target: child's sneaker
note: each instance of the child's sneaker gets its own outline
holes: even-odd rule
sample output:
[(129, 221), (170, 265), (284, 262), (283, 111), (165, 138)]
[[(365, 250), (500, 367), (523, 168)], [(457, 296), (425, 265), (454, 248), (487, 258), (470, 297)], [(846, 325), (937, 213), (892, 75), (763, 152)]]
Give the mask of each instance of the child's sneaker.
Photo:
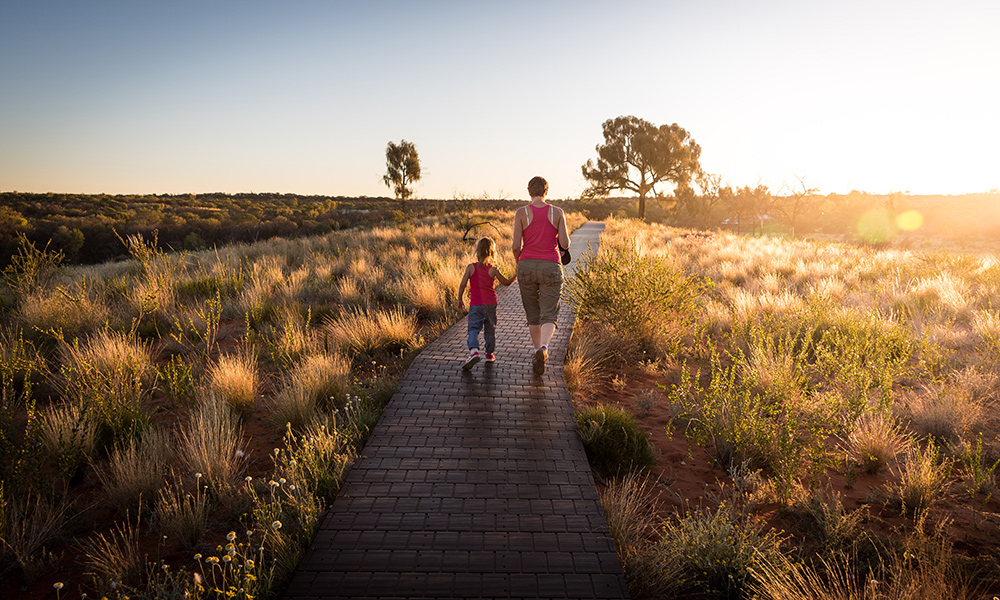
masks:
[(489, 353), (489, 352), (485, 354), (485, 362), (490, 363), (494, 363), (496, 359), (495, 358), (495, 354), (493, 353)]
[(472, 368), (475, 364), (479, 362), (480, 356), (478, 350), (472, 350), (466, 360), (462, 366), (463, 369), (468, 370)]

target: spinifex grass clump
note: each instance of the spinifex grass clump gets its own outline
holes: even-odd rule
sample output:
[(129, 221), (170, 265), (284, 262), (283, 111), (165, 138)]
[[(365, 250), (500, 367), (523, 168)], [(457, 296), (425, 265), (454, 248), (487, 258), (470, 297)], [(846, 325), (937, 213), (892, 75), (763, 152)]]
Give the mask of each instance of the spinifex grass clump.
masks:
[(96, 419), (100, 446), (105, 446), (113, 441), (126, 440), (141, 433), (148, 425), (148, 412), (144, 404), (152, 394), (155, 373), (147, 347), (129, 335), (104, 330), (84, 341), (62, 342), (62, 361), (58, 383), (65, 399), (80, 404), (87, 410), (87, 418)]
[(899, 500), (904, 514), (919, 515), (928, 509), (946, 495), (949, 485), (949, 481), (954, 461), (943, 454), (931, 439), (923, 448), (913, 443), (900, 470), (898, 483), (889, 485), (890, 493)]
[(247, 416), (253, 411), (258, 398), (260, 385), (258, 368), (255, 357), (246, 353), (239, 353), (222, 355), (208, 371), (209, 388), (212, 394), (226, 402), (234, 411), (242, 416)]
[(201, 402), (191, 413), (186, 427), (181, 431), (179, 441), (179, 453), (184, 464), (190, 472), (196, 473), (213, 491), (220, 493), (229, 489), (236, 481), (245, 465), (242, 443), (242, 432), (238, 417), (225, 400), (214, 396), (210, 396)]
[(644, 468), (655, 462), (655, 454), (651, 443), (647, 435), (641, 431), (632, 415), (619, 408), (606, 405), (599, 405), (586, 408), (578, 412), (576, 418), (578, 430), (582, 439), (589, 461), (601, 472), (614, 475)]
[(850, 458), (866, 473), (876, 474), (884, 471), (894, 464), (897, 457), (908, 448), (908, 439), (901, 431), (890, 416), (878, 411), (874, 411), (861, 416), (847, 438), (847, 447)]

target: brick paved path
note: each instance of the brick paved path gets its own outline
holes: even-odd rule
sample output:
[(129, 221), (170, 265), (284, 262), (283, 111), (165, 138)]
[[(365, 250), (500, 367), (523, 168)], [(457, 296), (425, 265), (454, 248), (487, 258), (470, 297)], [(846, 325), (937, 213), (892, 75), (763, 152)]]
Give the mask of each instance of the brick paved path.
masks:
[[(368, 598), (628, 598), (628, 594), (578, 432), (561, 368), (574, 318), (566, 304), (562, 307), (546, 373), (539, 379), (531, 372), (531, 345), (516, 284), (498, 291), (497, 363), (479, 363), (470, 372), (459, 369), (465, 356), (466, 320), (462, 319), (420, 353), (411, 366), (351, 472), (286, 593), (285, 599)], [(572, 248), (575, 259), (591, 244), (595, 252), (604, 224), (589, 222), (572, 234)]]

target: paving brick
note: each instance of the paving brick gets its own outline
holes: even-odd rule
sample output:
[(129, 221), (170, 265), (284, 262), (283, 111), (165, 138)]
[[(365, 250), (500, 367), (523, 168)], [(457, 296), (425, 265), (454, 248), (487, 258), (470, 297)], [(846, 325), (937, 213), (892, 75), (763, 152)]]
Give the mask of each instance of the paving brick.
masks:
[[(328, 513), (284, 597), (290, 600), (349, 598), (625, 598), (629, 597), (582, 445), (576, 432), (572, 404), (564, 383), (561, 364), (572, 328), (572, 310), (564, 304), (550, 349), (550, 362), (543, 378), (531, 375), (531, 353), (517, 286), (498, 289), (498, 362), (465, 371), (459, 368), (464, 355), (465, 319), (448, 329), (415, 358)], [(577, 230), (572, 238), (576, 248), (597, 247), (603, 225), (590, 223)]]

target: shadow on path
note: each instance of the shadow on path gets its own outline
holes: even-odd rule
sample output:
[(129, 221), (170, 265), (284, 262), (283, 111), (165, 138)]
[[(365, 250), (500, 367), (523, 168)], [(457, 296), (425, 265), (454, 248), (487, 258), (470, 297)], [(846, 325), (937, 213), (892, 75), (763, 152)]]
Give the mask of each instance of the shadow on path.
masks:
[[(431, 344), (413, 361), (317, 534), (286, 593), (285, 599), (382, 598), (627, 598), (628, 594), (575, 421), (562, 367), (575, 315), (563, 303), (546, 373), (540, 379), (531, 373), (531, 347), (517, 284), (498, 290), (497, 362), (464, 371), (459, 367), (466, 354), (466, 319), (462, 319)], [(588, 222), (571, 235), (574, 260), (590, 246), (597, 250), (604, 224)], [(566, 267), (568, 276), (576, 264), (576, 259)]]

